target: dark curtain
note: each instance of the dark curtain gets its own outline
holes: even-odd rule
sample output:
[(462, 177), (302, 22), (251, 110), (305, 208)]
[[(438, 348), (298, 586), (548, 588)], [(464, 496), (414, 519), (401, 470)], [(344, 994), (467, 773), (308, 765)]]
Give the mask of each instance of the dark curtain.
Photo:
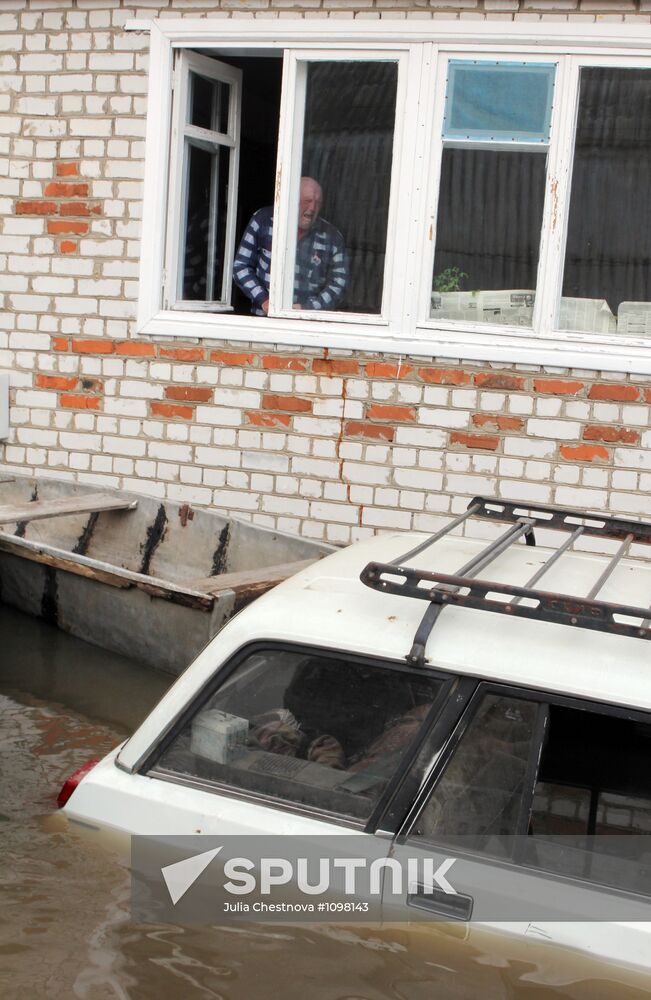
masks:
[(545, 188), (546, 154), (538, 152), (506, 151), (447, 148), (443, 154), (435, 255), (434, 276), (453, 266), (467, 274), (459, 286), (464, 290), (535, 289)]
[(651, 72), (637, 69), (594, 68), (582, 70), (574, 168), (573, 172), (563, 295), (605, 299), (615, 314), (621, 301), (651, 301)]
[(347, 249), (350, 267), (349, 282), (343, 309), (353, 312), (379, 313), (381, 307), (382, 289), (385, 258), (397, 84), (397, 66), (389, 62), (323, 62), (310, 65), (308, 75), (302, 173), (319, 181), (324, 193), (322, 216), (342, 231)]

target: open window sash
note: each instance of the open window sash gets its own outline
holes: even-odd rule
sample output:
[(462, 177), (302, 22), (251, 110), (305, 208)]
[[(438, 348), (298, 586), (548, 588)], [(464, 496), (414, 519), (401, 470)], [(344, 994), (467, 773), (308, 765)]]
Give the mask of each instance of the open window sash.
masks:
[[(348, 323), (386, 324), (389, 317), (389, 301), (395, 246), (396, 193), (402, 142), (401, 118), (397, 111), (405, 105), (406, 67), (404, 54), (370, 51), (360, 54), (359, 49), (286, 52), (275, 206), (269, 316), (291, 319), (319, 319)], [(356, 184), (342, 167), (345, 152), (334, 134), (338, 127), (345, 128), (334, 106), (340, 87), (329, 87), (323, 78), (329, 69), (336, 75), (340, 66), (344, 85), (348, 75), (386, 69), (388, 87), (376, 84), (375, 112), (384, 122), (384, 192), (380, 205), (374, 208), (364, 201), (372, 195), (372, 177), (363, 184)], [(342, 238), (346, 259), (346, 289), (342, 296), (329, 299), (326, 294), (316, 306), (314, 300), (320, 296), (312, 294), (310, 305), (302, 303), (298, 286), (304, 266), (304, 247), (299, 247), (298, 230), (301, 176), (314, 176), (324, 191), (322, 216)], [(351, 264), (351, 256), (362, 253), (363, 236), (356, 229), (356, 215), (377, 216), (379, 207), (381, 222), (375, 238), (378, 261), (374, 290), (355, 288), (361, 268)], [(364, 145), (364, 135), (352, 131), (350, 159), (360, 171), (360, 158), (354, 149), (358, 138)], [(331, 120), (331, 135), (324, 140), (319, 157), (313, 148), (318, 142), (317, 131), (326, 132), (328, 114)], [(334, 95), (332, 108), (327, 108), (330, 93)], [(350, 211), (346, 211), (346, 196), (349, 200)], [(332, 148), (324, 148), (329, 140)]]
[(240, 70), (222, 62), (183, 50), (178, 52), (174, 88), (171, 156), (177, 168), (170, 171), (171, 180), (167, 236), (167, 266), (164, 292), (168, 308), (212, 312), (231, 311), (233, 258), (234, 254), (240, 143), (242, 74)]

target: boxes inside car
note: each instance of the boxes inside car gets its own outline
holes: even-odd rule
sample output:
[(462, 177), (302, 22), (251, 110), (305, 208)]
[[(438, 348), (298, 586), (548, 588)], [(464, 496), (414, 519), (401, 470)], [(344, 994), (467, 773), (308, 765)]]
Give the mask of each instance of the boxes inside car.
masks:
[(210, 709), (200, 713), (192, 723), (191, 738), (191, 752), (208, 760), (223, 764), (231, 762), (245, 747), (248, 730), (248, 724), (247, 720), (216, 709)]

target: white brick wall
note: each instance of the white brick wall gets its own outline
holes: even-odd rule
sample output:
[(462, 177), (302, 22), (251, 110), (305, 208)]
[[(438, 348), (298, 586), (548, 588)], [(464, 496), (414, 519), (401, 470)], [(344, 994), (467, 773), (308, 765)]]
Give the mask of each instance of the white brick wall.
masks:
[[(623, 19), (651, 23), (651, 0), (254, 0), (105, 0), (3, 0), (0, 16), (0, 294), (0, 370), (11, 373), (11, 436), (0, 452), (5, 465), (226, 509), (258, 522), (342, 542), (380, 530), (416, 527), (433, 531), (475, 493), (592, 507), (651, 517), (651, 380), (620, 375), (456, 363), (448, 361), (339, 354), (257, 347), (213, 341), (186, 343), (135, 339), (133, 327), (137, 289), (149, 36), (122, 30), (132, 16), (379, 18)], [(541, 387), (543, 381), (576, 381), (582, 387), (570, 394)], [(458, 384), (437, 380), (434, 369), (460, 373)], [(510, 388), (484, 380), (490, 374), (508, 375)], [(267, 365), (266, 357), (287, 358), (285, 370)], [(394, 374), (378, 373), (372, 367), (381, 361), (396, 368)], [(372, 416), (371, 406), (390, 407), (388, 418)], [(75, 205), (71, 215), (57, 211), (63, 201)], [(337, 369), (337, 360), (352, 361), (355, 369)], [(301, 400), (302, 410), (282, 403), (282, 399)]]

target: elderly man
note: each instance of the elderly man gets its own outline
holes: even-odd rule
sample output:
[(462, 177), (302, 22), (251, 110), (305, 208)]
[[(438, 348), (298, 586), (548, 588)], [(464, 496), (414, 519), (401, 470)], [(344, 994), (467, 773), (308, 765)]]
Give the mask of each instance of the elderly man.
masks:
[[(340, 232), (320, 216), (322, 189), (317, 181), (309, 177), (302, 177), (300, 184), (300, 195), (295, 270), (293, 309), (336, 310), (345, 292), (347, 280), (347, 268), (344, 241)], [(256, 211), (247, 226), (234, 260), (233, 275), (235, 283), (250, 300), (252, 314), (261, 316), (267, 315), (269, 306), (269, 289), (273, 224), (273, 208), (267, 207)]]

